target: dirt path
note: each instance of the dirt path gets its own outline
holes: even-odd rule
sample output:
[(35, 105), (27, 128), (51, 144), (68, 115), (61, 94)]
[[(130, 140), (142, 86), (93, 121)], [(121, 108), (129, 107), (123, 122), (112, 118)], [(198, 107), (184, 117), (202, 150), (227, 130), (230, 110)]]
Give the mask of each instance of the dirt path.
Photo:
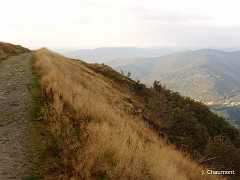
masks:
[(26, 147), (30, 135), (27, 128), (29, 118), (27, 114), (27, 108), (31, 100), (31, 98), (27, 88), (27, 84), (31, 82), (31, 71), (29, 67), (29, 62), (34, 53), (30, 52), (11, 57), (5, 60), (0, 63), (0, 180), (9, 179), (21, 179), (32, 165), (31, 160), (33, 162), (37, 155), (31, 152)]

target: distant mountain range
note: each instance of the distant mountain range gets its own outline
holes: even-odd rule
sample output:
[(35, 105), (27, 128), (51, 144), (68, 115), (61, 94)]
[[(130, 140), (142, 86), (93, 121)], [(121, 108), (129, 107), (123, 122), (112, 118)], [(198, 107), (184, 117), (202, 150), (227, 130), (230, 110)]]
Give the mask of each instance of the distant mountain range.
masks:
[[(49, 49), (54, 50), (52, 51), (57, 52), (67, 57), (76, 59), (80, 59), (86, 62), (92, 62), (105, 63), (116, 59), (123, 58), (133, 58), (150, 57), (154, 57), (166, 55), (188, 50), (195, 50), (204, 49), (200, 47), (177, 47), (171, 46), (149, 47), (142, 48), (136, 47), (104, 47), (92, 49), (83, 49), (79, 47), (69, 46), (60, 46), (58, 47), (49, 47)], [(215, 49), (222, 50), (227, 52), (231, 52), (240, 50), (240, 47), (230, 47), (226, 48), (222, 47), (215, 47), (217, 48), (212, 48), (210, 49)], [(31, 48), (33, 49), (37, 49), (39, 48), (33, 47)]]
[(209, 104), (214, 103), (225, 102), (226, 100), (230, 103), (231, 101), (240, 102), (240, 51), (232, 52), (226, 52), (218, 50), (208, 49), (201, 49), (203, 50), (191, 51), (186, 51), (158, 57), (138, 58), (127, 58), (114, 60), (107, 63), (109, 65), (119, 72), (131, 72), (131, 77), (134, 79), (138, 79), (142, 82), (150, 86), (152, 85), (154, 80), (159, 80), (161, 84), (166, 85), (167, 88), (178, 91), (183, 95), (191, 97)]
[(96, 62), (105, 63), (112, 60), (122, 58), (128, 58), (153, 57), (165, 55), (174, 53), (180, 51), (178, 50), (173, 50), (169, 48), (147, 48), (127, 47), (106, 47), (106, 48), (86, 49), (75, 50), (73, 51), (61, 52), (62, 55), (72, 58), (79, 59), (83, 60), (87, 62)]

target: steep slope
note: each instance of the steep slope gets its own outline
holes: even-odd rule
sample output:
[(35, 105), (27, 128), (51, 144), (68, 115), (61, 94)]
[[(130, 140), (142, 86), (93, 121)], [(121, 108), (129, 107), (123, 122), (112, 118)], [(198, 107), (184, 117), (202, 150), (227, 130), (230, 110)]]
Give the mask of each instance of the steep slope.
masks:
[(182, 95), (189, 96), (204, 102), (212, 102), (216, 103), (226, 101), (224, 100), (232, 101), (236, 101), (240, 102), (240, 74), (239, 70), (240, 66), (240, 52), (232, 52), (232, 53), (216, 50), (204, 49), (206, 50), (191, 51), (187, 51), (164, 56), (161, 57), (151, 58), (120, 59), (107, 63), (112, 67), (118, 71), (122, 70), (125, 71), (129, 71), (132, 73), (132, 77), (136, 77), (146, 84), (151, 85), (154, 80), (158, 80), (167, 87), (176, 91), (179, 91)]
[[(88, 64), (82, 61), (71, 60), (57, 54), (46, 49), (39, 49), (36, 54), (37, 59), (36, 66), (42, 74), (41, 83), (44, 96), (44, 105), (41, 112), (46, 126), (44, 133), (48, 140), (49, 146), (48, 152), (52, 155), (48, 162), (54, 162), (53, 173), (50, 177), (65, 179), (167, 179), (203, 179), (202, 170), (206, 168), (190, 159), (188, 155), (184, 154), (177, 150), (171, 145), (167, 145), (168, 140), (163, 138), (164, 134), (159, 136), (158, 125), (161, 125), (161, 121), (146, 117), (149, 109), (145, 105), (143, 100), (144, 94), (149, 93), (155, 96), (152, 92), (154, 92), (157, 96), (159, 84), (156, 84), (156, 90), (145, 89), (145, 86), (121, 75), (107, 66), (100, 64)], [(221, 177), (214, 175), (210, 175), (206, 173), (204, 179), (221, 179)], [(163, 99), (160, 103), (165, 107)], [(136, 103), (140, 106), (136, 109)]]

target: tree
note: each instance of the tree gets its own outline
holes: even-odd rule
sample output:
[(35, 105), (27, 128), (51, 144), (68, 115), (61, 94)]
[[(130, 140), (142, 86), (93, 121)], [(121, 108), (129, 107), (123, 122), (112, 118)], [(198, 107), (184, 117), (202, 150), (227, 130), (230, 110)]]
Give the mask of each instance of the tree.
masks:
[(179, 149), (184, 149), (182, 148), (189, 150), (190, 152), (197, 151), (202, 154), (204, 152), (209, 136), (206, 130), (206, 127), (199, 124), (197, 120), (194, 116), (194, 113), (188, 112), (178, 107), (175, 108), (170, 111), (171, 115), (169, 118), (170, 124), (170, 125), (166, 130), (168, 136), (170, 141), (174, 143)]
[(132, 72), (128, 71), (127, 77), (130, 78), (131, 74), (131, 73)]
[(209, 166), (218, 165), (218, 167), (215, 167), (219, 170), (223, 170), (230, 169), (235, 170), (235, 172), (239, 172), (240, 170), (240, 149), (235, 148), (230, 139), (225, 137), (221, 135), (217, 135), (219, 136), (215, 136), (212, 140), (211, 137), (208, 141), (208, 143), (205, 152), (206, 155), (210, 154), (212, 156), (208, 159), (213, 159), (210, 161), (206, 161), (205, 164)]
[(124, 76), (124, 73), (122, 69), (120, 70), (120, 74)]

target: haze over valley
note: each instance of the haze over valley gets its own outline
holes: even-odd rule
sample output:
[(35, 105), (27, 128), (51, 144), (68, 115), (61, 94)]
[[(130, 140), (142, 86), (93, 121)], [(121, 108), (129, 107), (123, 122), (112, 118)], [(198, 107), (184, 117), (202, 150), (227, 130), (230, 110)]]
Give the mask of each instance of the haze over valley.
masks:
[(81, 59), (87, 62), (92, 62), (105, 63), (115, 59), (124, 58), (148, 57), (152, 57), (170, 54), (174, 52), (177, 52), (177, 50), (173, 50), (169, 48), (147, 48), (127, 47), (104, 47), (106, 48), (86, 49), (82, 49), (73, 51), (69, 51), (61, 53), (65, 56), (72, 58), (79, 59)]
[[(58, 52), (67, 57), (72, 58), (84, 60), (86, 62), (93, 62), (104, 63), (118, 59), (123, 58), (129, 58), (154, 57), (166, 55), (171, 54), (178, 52), (190, 50), (195, 50), (204, 49), (200, 47), (169, 47), (164, 47), (132, 47), (107, 47), (88, 49), (75, 49), (78, 47), (51, 47), (52, 51)], [(223, 48), (217, 48), (217, 49), (229, 52), (240, 50), (240, 47), (233, 47), (227, 48), (221, 47)]]

